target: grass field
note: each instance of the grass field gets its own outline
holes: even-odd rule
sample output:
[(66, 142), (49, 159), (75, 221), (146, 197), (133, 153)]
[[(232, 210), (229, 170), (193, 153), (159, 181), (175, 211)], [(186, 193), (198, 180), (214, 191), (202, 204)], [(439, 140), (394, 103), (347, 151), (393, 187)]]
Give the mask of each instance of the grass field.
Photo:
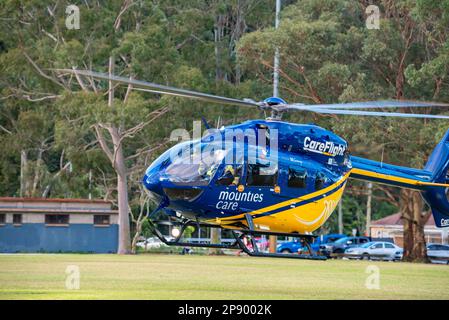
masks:
[[(67, 254), (53, 255), (0, 255), (0, 299), (449, 299), (449, 267), (444, 265), (430, 265), (384, 262), (354, 261), (309, 261), (282, 259), (223, 256), (194, 256), (143, 254), (134, 256)], [(77, 265), (80, 271), (80, 290), (66, 290), (66, 269), (68, 265)], [(365, 269), (370, 265), (376, 265), (380, 271), (380, 289), (366, 289), (365, 282), (368, 276)]]

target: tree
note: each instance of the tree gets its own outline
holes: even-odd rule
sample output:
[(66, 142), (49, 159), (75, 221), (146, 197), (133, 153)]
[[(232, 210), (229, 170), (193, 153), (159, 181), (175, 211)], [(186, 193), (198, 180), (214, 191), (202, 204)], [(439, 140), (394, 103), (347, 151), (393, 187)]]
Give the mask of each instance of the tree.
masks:
[(136, 213), (134, 213), (130, 206), (129, 210), (131, 213), (131, 219), (135, 226), (134, 234), (132, 237), (131, 246), (131, 250), (135, 255), (137, 248), (137, 243), (142, 235), (144, 225), (146, 221), (147, 216), (150, 212), (150, 200), (148, 195), (144, 191), (142, 185), (140, 188), (140, 195), (136, 210), (135, 209)]

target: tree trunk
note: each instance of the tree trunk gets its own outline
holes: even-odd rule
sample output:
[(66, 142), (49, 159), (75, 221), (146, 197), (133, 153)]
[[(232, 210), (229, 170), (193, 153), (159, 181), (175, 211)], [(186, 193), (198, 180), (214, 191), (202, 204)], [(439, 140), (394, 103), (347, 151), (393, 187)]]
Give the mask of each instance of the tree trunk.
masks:
[(37, 190), (41, 174), (42, 160), (43, 149), (40, 148), (38, 152), (38, 155), (35, 166), (33, 183), (32, 188), (30, 195), (32, 197), (36, 197), (37, 193)]
[(120, 137), (117, 128), (113, 127), (110, 131), (114, 145), (114, 158), (115, 156), (114, 166), (117, 173), (117, 182), (119, 221), (119, 239), (118, 254), (131, 254), (130, 229), (128, 196), (127, 173), (123, 151), (122, 145), (120, 142)]
[(128, 200), (127, 179), (126, 175), (117, 174), (117, 179), (118, 200), (119, 222), (119, 239), (118, 254), (131, 254), (130, 231), (130, 227), (128, 207)]
[(221, 64), (220, 53), (219, 44), (220, 46), (219, 33), (218, 26), (216, 26), (214, 30), (214, 41), (215, 49), (214, 47), (215, 60), (216, 68), (215, 72), (216, 76), (216, 80), (218, 81), (222, 80), (223, 77), (222, 76), (220, 64)]
[(214, 30), (214, 43), (215, 47), (214, 49), (216, 69), (215, 71), (216, 75), (216, 80), (219, 81), (225, 80), (225, 74), (222, 68), (222, 40), (224, 36), (224, 30), (226, 21), (226, 17), (221, 14), (217, 14)]
[[(221, 243), (221, 229), (215, 228), (210, 228), (210, 238), (211, 244), (217, 244)], [(218, 248), (210, 248), (209, 250), (209, 254), (212, 255), (219, 255), (223, 254), (222, 250)]]
[(403, 220), (404, 230), (404, 245), (403, 260), (410, 262), (430, 262), (427, 256), (425, 235), (424, 230), (425, 224), (429, 218), (430, 212), (424, 213), (422, 212), (423, 208), (423, 201), (419, 192), (406, 189), (402, 189), (401, 192), (401, 215)]
[[(119, 237), (118, 254), (130, 254), (131, 252), (130, 225), (128, 197), (127, 171), (121, 137), (119, 128), (112, 123), (108, 128), (109, 133), (111, 136), (114, 148), (114, 153), (110, 155), (112, 164), (117, 174), (117, 192), (119, 219)], [(112, 81), (109, 81), (108, 102), (108, 106), (112, 109), (114, 98), (114, 86)], [(114, 71), (114, 56), (109, 56), (109, 75), (112, 76)], [(103, 150), (107, 149), (107, 146), (102, 146)], [(119, 20), (118, 25), (121, 24)]]
[(401, 99), (403, 98), (404, 90), (404, 78), (405, 80), (404, 71), (404, 67), (402, 63), (400, 65), (396, 79), (396, 99)]
[(344, 228), (343, 222), (343, 218), (342, 201), (344, 200), (341, 199), (338, 205), (338, 230), (339, 234), (343, 234)]
[(371, 231), (370, 226), (371, 228), (371, 223), (372, 205), (371, 207), (372, 199), (372, 184), (373, 183), (369, 182), (367, 184), (367, 191), (366, 218), (366, 229), (365, 233), (367, 236), (371, 236)]
[(26, 193), (27, 188), (26, 184), (27, 176), (27, 169), (28, 163), (27, 158), (27, 154), (25, 150), (22, 150), (21, 153), (21, 162), (20, 181), (20, 197), (24, 197)]
[(131, 247), (131, 251), (134, 255), (135, 254), (137, 250), (137, 243), (142, 231), (142, 227), (144, 220), (145, 219), (141, 219), (141, 220), (136, 221), (136, 230), (132, 240)]

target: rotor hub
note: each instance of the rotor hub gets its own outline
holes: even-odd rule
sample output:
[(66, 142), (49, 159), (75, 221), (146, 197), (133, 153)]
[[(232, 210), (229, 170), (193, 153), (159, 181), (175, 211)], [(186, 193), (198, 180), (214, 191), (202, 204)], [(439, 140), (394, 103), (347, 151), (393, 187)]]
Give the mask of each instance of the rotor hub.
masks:
[(282, 114), (283, 114), (285, 110), (284, 110), (283, 106), (287, 105), (287, 103), (284, 99), (277, 97), (270, 97), (265, 99), (262, 103), (263, 105), (263, 109), (267, 109), (271, 110), (271, 116), (266, 119), (269, 120), (281, 120), (282, 118)]
[(269, 106), (280, 105), (286, 105), (287, 103), (286, 101), (281, 98), (277, 97), (268, 97), (270, 98), (266, 98), (263, 102)]

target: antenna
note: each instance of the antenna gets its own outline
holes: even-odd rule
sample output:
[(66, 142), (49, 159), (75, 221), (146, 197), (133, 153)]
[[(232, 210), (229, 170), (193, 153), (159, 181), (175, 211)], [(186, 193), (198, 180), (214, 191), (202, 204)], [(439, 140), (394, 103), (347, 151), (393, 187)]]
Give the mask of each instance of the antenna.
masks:
[[(274, 63), (273, 85), (273, 96), (278, 98), (279, 94), (278, 88), (279, 80), (279, 48), (276, 48), (275, 52)], [(278, 29), (280, 21), (281, 0), (276, 0), (276, 9), (275, 24), (275, 28)]]

